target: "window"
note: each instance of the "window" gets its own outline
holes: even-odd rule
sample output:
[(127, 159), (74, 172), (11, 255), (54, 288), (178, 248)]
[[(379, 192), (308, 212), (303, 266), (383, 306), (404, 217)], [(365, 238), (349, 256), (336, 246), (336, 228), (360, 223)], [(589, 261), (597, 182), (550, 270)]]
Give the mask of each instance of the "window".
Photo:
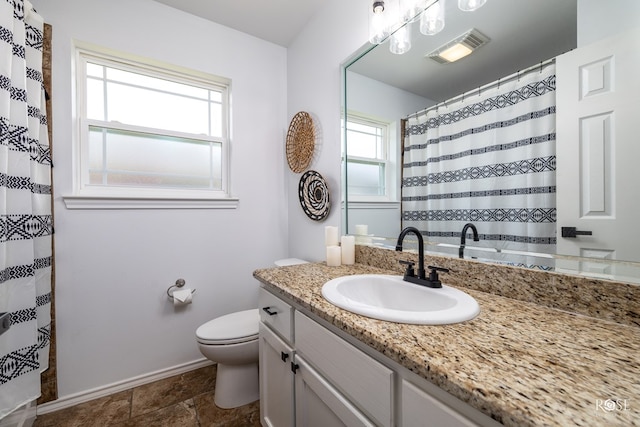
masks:
[(353, 201), (389, 201), (389, 183), (391, 179), (392, 169), (389, 160), (390, 155), (389, 138), (389, 124), (365, 118), (350, 113), (347, 120), (347, 180), (349, 199)]
[(228, 167), (229, 161), (229, 80), (172, 66), (119, 55), (107, 54), (93, 49), (79, 48), (77, 52), (77, 114), (79, 121), (76, 200), (84, 196), (127, 199), (158, 200), (234, 200), (229, 197)]

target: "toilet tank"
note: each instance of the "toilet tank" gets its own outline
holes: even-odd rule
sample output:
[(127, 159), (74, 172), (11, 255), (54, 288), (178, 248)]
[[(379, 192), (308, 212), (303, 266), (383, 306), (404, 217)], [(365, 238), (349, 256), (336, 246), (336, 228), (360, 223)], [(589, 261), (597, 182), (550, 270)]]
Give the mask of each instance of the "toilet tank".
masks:
[(296, 258), (286, 258), (288, 259), (283, 259), (277, 260), (273, 263), (277, 266), (288, 266), (302, 264), (308, 263), (307, 261)]

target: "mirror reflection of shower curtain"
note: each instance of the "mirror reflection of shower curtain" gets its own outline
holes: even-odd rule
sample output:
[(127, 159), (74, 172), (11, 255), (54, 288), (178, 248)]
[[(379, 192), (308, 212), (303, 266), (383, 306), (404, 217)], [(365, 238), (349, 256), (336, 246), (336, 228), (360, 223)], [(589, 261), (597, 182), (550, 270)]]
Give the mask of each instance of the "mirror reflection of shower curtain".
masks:
[(42, 70), (43, 21), (26, 0), (14, 0), (10, 2), (0, 2), (0, 27), (3, 31), (0, 43), (0, 78), (2, 85), (0, 92), (0, 230), (0, 312), (11, 312), (11, 327), (0, 336), (0, 419), (19, 407), (40, 397), (40, 372), (47, 369), (51, 327), (50, 305), (51, 301), (52, 214), (51, 209), (51, 155), (47, 131), (47, 122)]
[[(426, 112), (409, 118), (405, 134), (402, 188), (402, 227), (413, 226), (419, 229), (428, 241), (459, 245), (461, 230), (467, 222), (476, 224), (481, 241), (472, 245), (504, 249), (542, 253), (554, 253), (556, 240), (555, 165), (555, 63), (472, 95), (450, 105), (442, 103)], [(488, 259), (500, 259), (495, 255)]]

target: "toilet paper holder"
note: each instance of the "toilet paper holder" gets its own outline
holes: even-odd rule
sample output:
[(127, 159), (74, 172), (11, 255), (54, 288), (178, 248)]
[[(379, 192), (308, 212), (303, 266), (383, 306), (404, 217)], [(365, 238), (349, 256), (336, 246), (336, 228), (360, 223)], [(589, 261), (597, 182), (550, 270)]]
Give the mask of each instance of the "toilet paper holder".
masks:
[[(176, 288), (183, 288), (186, 283), (184, 279), (180, 278), (178, 279), (177, 279), (174, 285), (170, 286), (167, 290), (168, 299), (173, 300), (173, 293), (172, 289)], [(191, 292), (192, 294), (195, 293), (196, 289), (192, 289)]]

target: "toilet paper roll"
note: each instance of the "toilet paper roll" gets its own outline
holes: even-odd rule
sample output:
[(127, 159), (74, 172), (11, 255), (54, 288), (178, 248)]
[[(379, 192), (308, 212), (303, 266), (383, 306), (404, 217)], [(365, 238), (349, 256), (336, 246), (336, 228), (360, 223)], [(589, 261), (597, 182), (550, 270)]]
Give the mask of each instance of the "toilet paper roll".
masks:
[(172, 295), (173, 297), (174, 306), (178, 306), (190, 304), (192, 303), (192, 290), (188, 288), (185, 289), (175, 290)]

